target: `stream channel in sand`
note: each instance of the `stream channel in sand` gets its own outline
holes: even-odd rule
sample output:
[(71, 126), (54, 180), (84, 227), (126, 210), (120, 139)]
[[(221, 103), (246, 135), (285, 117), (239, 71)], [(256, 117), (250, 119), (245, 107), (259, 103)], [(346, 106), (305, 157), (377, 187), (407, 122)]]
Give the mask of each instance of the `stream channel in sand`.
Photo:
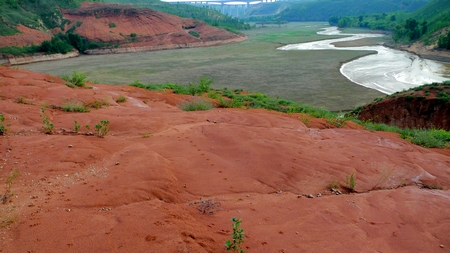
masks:
[(332, 43), (357, 40), (367, 38), (380, 37), (385, 35), (379, 34), (349, 34), (341, 33), (337, 27), (329, 27), (317, 33), (323, 35), (349, 35), (349, 37), (316, 41), (305, 43), (287, 45), (279, 48), (281, 50), (359, 50), (376, 51), (377, 54), (368, 55), (341, 65), (340, 72), (351, 81), (362, 86), (380, 91), (386, 94), (390, 94), (425, 84), (450, 80), (450, 75), (445, 73), (447, 68), (439, 62), (425, 59), (411, 53), (392, 49), (381, 45), (377, 46), (347, 47), (335, 47)]

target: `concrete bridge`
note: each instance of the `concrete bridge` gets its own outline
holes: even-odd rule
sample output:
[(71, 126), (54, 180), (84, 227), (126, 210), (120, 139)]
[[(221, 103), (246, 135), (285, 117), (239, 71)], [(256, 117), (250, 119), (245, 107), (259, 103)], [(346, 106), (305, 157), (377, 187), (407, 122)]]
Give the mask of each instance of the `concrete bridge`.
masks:
[(201, 0), (197, 1), (193, 0), (161, 0), (161, 1), (170, 3), (175, 4), (189, 4), (197, 6), (212, 8), (216, 9), (222, 13), (230, 16), (237, 17), (243, 16), (251, 12), (251, 5), (274, 3), (272, 2), (283, 1), (283, 0), (261, 0), (257, 1), (251, 0), (253, 1), (247, 0)]

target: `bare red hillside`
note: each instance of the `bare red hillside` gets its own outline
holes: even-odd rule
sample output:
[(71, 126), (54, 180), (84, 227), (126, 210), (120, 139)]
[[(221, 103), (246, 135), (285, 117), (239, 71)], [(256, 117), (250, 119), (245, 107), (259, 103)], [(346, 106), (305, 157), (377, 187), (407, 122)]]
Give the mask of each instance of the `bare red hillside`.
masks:
[[(221, 41), (240, 38), (243, 37), (229, 32), (228, 31), (207, 25), (202, 21), (191, 19), (186, 19), (145, 8), (139, 8), (126, 5), (91, 3), (83, 3), (81, 7), (74, 11), (68, 10), (64, 11), (64, 17), (71, 21), (67, 29), (78, 22), (82, 22), (80, 26), (76, 28), (75, 32), (88, 39), (94, 41), (121, 43), (120, 47), (135, 47), (184, 44), (213, 41)], [(199, 34), (199, 38), (189, 33), (195, 32)]]
[[(314, 120), (308, 128), (296, 117), (260, 110), (214, 109), (208, 111), (186, 112), (175, 106), (188, 97), (164, 92), (153, 92), (133, 87), (90, 84), (93, 88), (68, 88), (59, 77), (0, 67), (0, 111), (10, 125), (8, 134), (0, 137), (0, 252), (225, 252), (224, 242), (232, 235), (231, 218), (241, 218), (245, 236), (243, 247), (248, 252), (445, 252), (450, 248), (450, 156), (411, 144), (394, 134), (346, 128), (340, 129), (321, 128), (320, 120)], [(67, 103), (102, 104), (102, 108), (83, 113), (64, 112), (58, 108)], [(103, 138), (88, 134), (100, 120), (110, 120), (110, 132)], [(53, 134), (42, 133), (41, 107), (46, 107), (47, 116), (54, 125)], [(345, 178), (353, 173), (356, 177), (355, 194), (344, 191)], [(335, 195), (326, 188), (334, 181), (343, 194)], [(78, 133), (73, 132), (75, 119), (81, 127)], [(115, 102), (121, 94), (128, 99), (122, 103)]]
[[(148, 8), (139, 8), (128, 5), (93, 3), (83, 3), (81, 7), (75, 10), (62, 10), (64, 18), (70, 20), (70, 24), (67, 24), (65, 31), (77, 24), (79, 25), (74, 32), (92, 41), (109, 43), (114, 47), (125, 48), (154, 47), (150, 50), (155, 50), (159, 46), (169, 48), (216, 45), (216, 44), (237, 42), (245, 40), (245, 36), (232, 33), (226, 30), (210, 26), (199, 20), (181, 18), (177, 16), (155, 11)], [(11, 46), (16, 46), (39, 45), (45, 40), (50, 40), (53, 34), (60, 32), (58, 28), (50, 32), (45, 32), (29, 28), (19, 25), (20, 33), (12, 36), (0, 36), (0, 47)]]

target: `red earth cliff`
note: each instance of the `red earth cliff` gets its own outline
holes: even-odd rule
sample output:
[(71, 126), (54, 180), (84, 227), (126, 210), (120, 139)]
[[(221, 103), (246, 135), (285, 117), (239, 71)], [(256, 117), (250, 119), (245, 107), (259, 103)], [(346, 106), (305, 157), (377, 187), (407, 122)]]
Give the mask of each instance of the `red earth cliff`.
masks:
[[(92, 88), (68, 88), (59, 77), (0, 67), (0, 111), (5, 117), (4, 125), (10, 124), (8, 134), (0, 137), (0, 198), (0, 252), (226, 252), (224, 244), (231, 236), (231, 218), (241, 218), (245, 236), (243, 248), (248, 252), (447, 252), (450, 247), (450, 156), (445, 150), (441, 152), (416, 146), (391, 133), (366, 131), (352, 125), (348, 128), (323, 128), (324, 121), (313, 119), (307, 127), (295, 116), (259, 110), (217, 109), (206, 111), (184, 112), (176, 106), (187, 97), (164, 92), (151, 92), (134, 87), (89, 84)], [(104, 106), (85, 113), (64, 112), (58, 108), (69, 102)], [(87, 134), (102, 120), (110, 120), (110, 132), (103, 138)], [(43, 133), (42, 107), (54, 126), (52, 135)], [(356, 177), (355, 193), (345, 192), (345, 178), (353, 173)], [(334, 182), (344, 194), (336, 195), (326, 188)], [(127, 98), (124, 103), (115, 102), (121, 95)], [(74, 120), (82, 127), (74, 133)]]
[(446, 84), (437, 84), (429, 85), (416, 88), (417, 90), (411, 90), (395, 94), (380, 101), (369, 104), (363, 107), (358, 115), (361, 120), (369, 120), (376, 123), (382, 123), (390, 125), (394, 125), (403, 128), (433, 128), (450, 130), (450, 83)]

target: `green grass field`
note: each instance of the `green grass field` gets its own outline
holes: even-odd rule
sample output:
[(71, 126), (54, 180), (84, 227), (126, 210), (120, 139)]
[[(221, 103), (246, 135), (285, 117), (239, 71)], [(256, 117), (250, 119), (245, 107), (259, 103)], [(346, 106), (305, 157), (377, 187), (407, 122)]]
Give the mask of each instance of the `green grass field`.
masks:
[(365, 51), (282, 51), (275, 48), (288, 44), (304, 42), (330, 38), (315, 33), (321, 27), (328, 26), (324, 23), (290, 23), (281, 27), (277, 25), (245, 31), (248, 40), (241, 43), (212, 47), (124, 54), (93, 56), (83, 56), (71, 59), (25, 65), (19, 68), (61, 76), (70, 74), (74, 71), (85, 72), (89, 80), (102, 83), (119, 84), (129, 84), (138, 79), (143, 83), (164, 83), (169, 82), (183, 84), (191, 82), (197, 82), (202, 76), (214, 79), (213, 88), (223, 88), (242, 89), (255, 92), (261, 92), (273, 97), (278, 97), (335, 111), (352, 109), (372, 101), (383, 94), (377, 91), (362, 87), (349, 81), (339, 73), (339, 69), (342, 63), (369, 53)]

